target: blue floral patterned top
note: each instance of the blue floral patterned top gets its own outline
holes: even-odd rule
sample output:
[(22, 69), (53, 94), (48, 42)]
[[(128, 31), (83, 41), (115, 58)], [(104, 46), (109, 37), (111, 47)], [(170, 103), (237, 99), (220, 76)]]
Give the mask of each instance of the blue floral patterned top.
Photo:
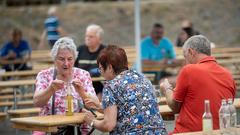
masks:
[(146, 134), (163, 135), (167, 134), (164, 123), (160, 114), (158, 107), (157, 100), (153, 92), (153, 87), (151, 83), (144, 75), (140, 74), (133, 70), (126, 70), (116, 76), (113, 80), (107, 81), (104, 87), (103, 92), (103, 98), (102, 105), (105, 110), (108, 106), (116, 105), (118, 110), (117, 113), (117, 124), (113, 131), (110, 132), (110, 134), (126, 134), (130, 135), (141, 134)]

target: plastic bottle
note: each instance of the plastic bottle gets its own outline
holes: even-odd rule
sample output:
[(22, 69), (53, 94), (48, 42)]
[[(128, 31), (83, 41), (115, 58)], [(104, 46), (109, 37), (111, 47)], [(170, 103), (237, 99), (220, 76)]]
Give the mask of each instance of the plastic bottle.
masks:
[(212, 115), (210, 109), (210, 102), (209, 100), (205, 100), (204, 102), (205, 106), (204, 104), (205, 108), (205, 111), (202, 118), (202, 122), (203, 126), (202, 124), (203, 134), (206, 135), (211, 135), (212, 133), (213, 128), (212, 119)]

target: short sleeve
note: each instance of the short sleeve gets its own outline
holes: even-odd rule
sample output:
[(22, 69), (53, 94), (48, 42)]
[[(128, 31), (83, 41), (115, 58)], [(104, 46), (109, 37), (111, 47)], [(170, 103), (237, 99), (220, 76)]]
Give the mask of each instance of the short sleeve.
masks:
[(170, 40), (166, 40), (167, 44), (168, 44), (168, 48), (167, 52), (169, 53), (169, 57), (172, 59), (176, 58), (176, 55), (173, 45)]
[(147, 48), (147, 44), (146, 40), (143, 40), (141, 44), (141, 58), (142, 60), (146, 60), (149, 59), (149, 51), (148, 50), (150, 49)]
[(59, 27), (60, 24), (58, 18), (56, 18), (55, 23), (54, 21), (56, 28)]
[(45, 72), (42, 72), (38, 73), (38, 74), (36, 78), (35, 87), (35, 94), (37, 92), (46, 90), (49, 86), (50, 82), (51, 83), (49, 79), (49, 77), (47, 77), (47, 73)]
[(114, 96), (113, 92), (110, 87), (105, 87), (103, 90), (102, 105), (103, 109), (107, 109), (106, 108), (111, 106), (116, 105), (116, 100)]
[(8, 48), (6, 43), (1, 49), (0, 52), (0, 56), (2, 57), (7, 55), (8, 53)]
[(177, 79), (176, 86), (175, 90), (173, 94), (173, 97), (176, 101), (183, 102), (184, 99), (187, 92), (189, 88), (189, 79), (188, 74), (190, 73), (187, 73), (187, 68), (185, 67), (183, 67), (179, 74), (179, 75)]

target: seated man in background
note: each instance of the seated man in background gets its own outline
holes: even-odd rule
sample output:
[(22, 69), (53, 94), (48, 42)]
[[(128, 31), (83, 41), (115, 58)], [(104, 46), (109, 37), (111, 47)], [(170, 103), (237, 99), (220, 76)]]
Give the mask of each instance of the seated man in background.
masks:
[[(169, 39), (163, 36), (164, 34), (164, 28), (162, 24), (157, 23), (155, 24), (154, 24), (150, 35), (143, 39), (141, 43), (141, 54), (142, 64), (151, 65), (157, 65), (162, 63), (165, 64), (169, 64), (173, 62), (176, 57), (176, 56), (173, 45), (172, 44)], [(157, 74), (155, 82), (156, 80), (157, 82), (160, 78), (164, 77), (169, 74), (163, 71), (155, 73)]]
[[(1, 67), (7, 71), (22, 70), (27, 70), (32, 68), (30, 67), (28, 67), (27, 64), (27, 60), (30, 60), (31, 54), (31, 49), (27, 41), (22, 39), (22, 32), (20, 29), (14, 28), (12, 31), (11, 36), (12, 40), (4, 44), (0, 51), (0, 60), (3, 65), (3, 67)], [(13, 64), (11, 64), (11, 61), (16, 60), (18, 60), (19, 58), (19, 61)]]
[(209, 40), (205, 37), (201, 35), (197, 35), (189, 38), (184, 44), (183, 48), (183, 52), (187, 65), (182, 68), (178, 76), (175, 89), (172, 89), (172, 86), (169, 84), (167, 79), (160, 84), (162, 92), (166, 95), (167, 103), (174, 113), (179, 113), (175, 126), (173, 133), (200, 131), (202, 130), (202, 116), (204, 112), (204, 100), (209, 99), (210, 103), (213, 122), (213, 129), (219, 129), (219, 117), (218, 112), (221, 105), (221, 99), (235, 98), (236, 87), (234, 81), (230, 72), (222, 67), (217, 63), (215, 58), (211, 56), (211, 49)]
[(178, 36), (176, 43), (177, 48), (178, 47), (182, 47), (185, 41), (192, 36), (197, 35), (201, 34), (200, 33), (194, 29), (192, 22), (191, 22), (188, 20), (184, 20), (182, 23), (182, 28), (181, 32)]
[[(91, 77), (99, 77), (100, 75), (99, 71), (98, 70), (97, 59), (98, 55), (102, 49), (104, 49), (105, 46), (102, 43), (102, 39), (104, 32), (102, 28), (98, 25), (92, 24), (93, 25), (89, 25), (86, 29), (85, 38), (85, 44), (78, 47), (78, 56), (76, 61), (75, 62), (75, 67), (78, 67), (86, 70), (90, 72)], [(103, 86), (101, 82), (99, 81), (94, 81), (93, 84), (93, 86), (98, 97), (101, 102), (102, 96), (102, 92)]]

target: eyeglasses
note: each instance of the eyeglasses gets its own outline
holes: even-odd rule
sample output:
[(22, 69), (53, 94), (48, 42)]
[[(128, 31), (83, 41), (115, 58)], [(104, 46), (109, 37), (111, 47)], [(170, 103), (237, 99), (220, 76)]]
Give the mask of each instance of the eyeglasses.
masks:
[(101, 67), (99, 67), (98, 70), (99, 73), (102, 73), (103, 72), (103, 68)]

